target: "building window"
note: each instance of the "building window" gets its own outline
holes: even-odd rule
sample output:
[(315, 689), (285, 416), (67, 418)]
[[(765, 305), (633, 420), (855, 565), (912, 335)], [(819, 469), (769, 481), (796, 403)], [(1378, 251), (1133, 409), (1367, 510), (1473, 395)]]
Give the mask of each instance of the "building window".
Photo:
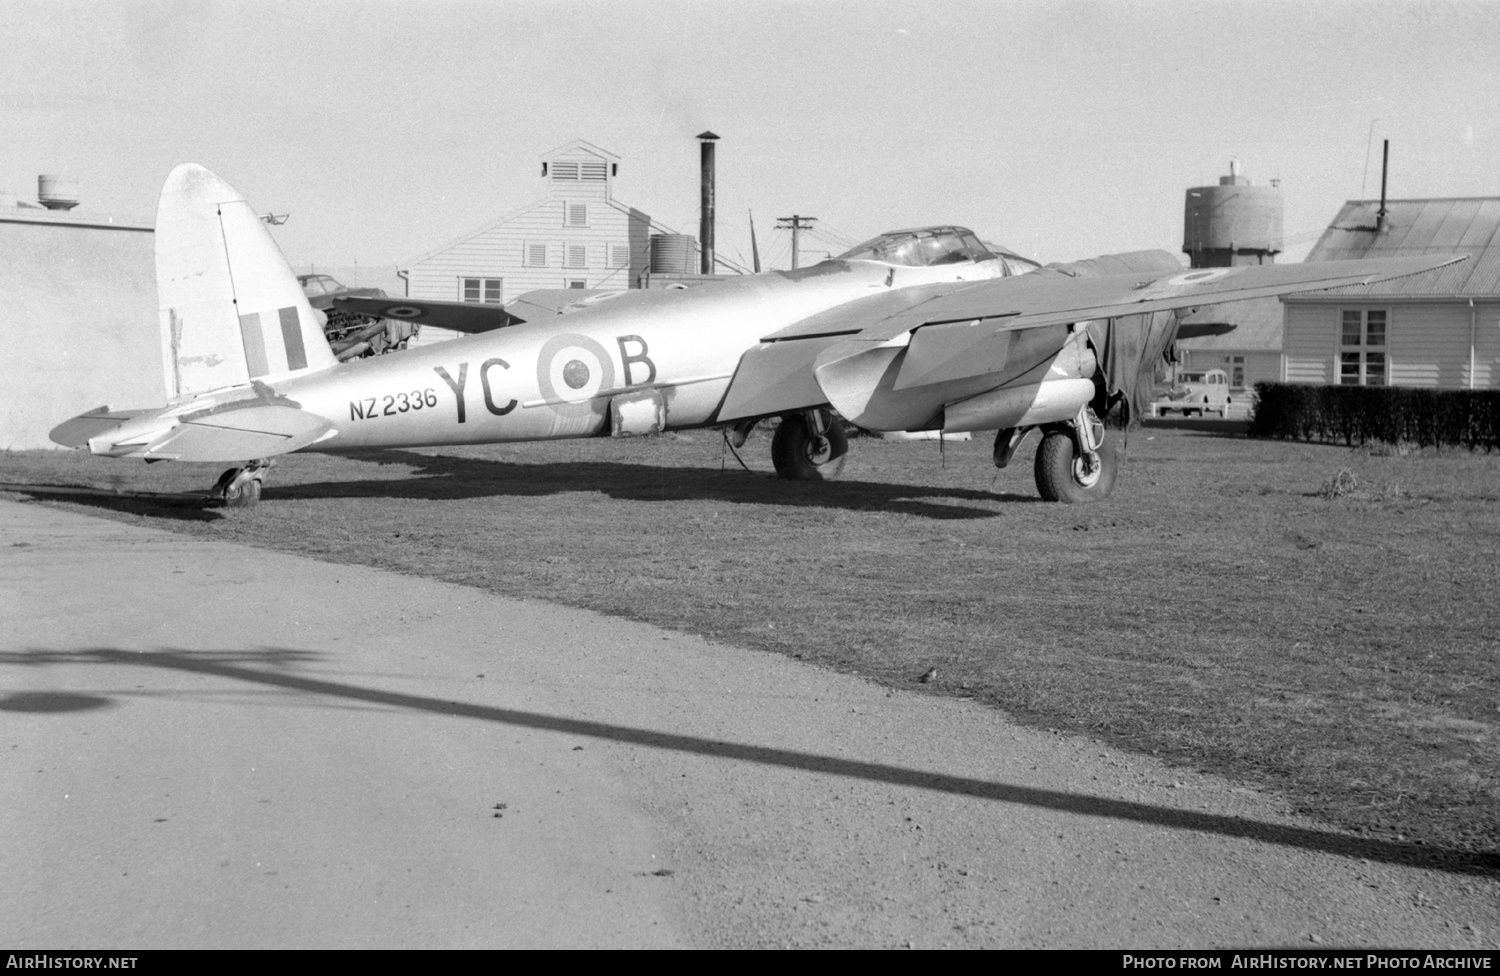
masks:
[(1342, 310), (1339, 356), (1339, 384), (1346, 385), (1382, 386), (1387, 384), (1387, 310)]
[(547, 245), (543, 243), (529, 243), (524, 245), (524, 265), (528, 267), (547, 267)]
[(500, 304), (502, 300), (502, 278), (461, 278), (461, 291), (462, 301), (466, 302)]
[(565, 225), (572, 227), (588, 227), (588, 205), (584, 203), (566, 203), (565, 208)]
[(565, 249), (565, 266), (569, 268), (588, 268), (587, 257), (587, 245), (581, 244), (568, 244)]
[(566, 282), (566, 287), (570, 289), (586, 289), (587, 286), (585, 280), (577, 279), (568, 279)]

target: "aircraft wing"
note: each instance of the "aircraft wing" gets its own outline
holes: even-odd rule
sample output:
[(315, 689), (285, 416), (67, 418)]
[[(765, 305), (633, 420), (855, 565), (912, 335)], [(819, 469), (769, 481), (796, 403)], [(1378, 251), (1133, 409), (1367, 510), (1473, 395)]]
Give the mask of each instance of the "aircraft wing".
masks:
[(429, 324), (462, 333), (483, 333), (526, 321), (506, 310), (505, 306), (467, 302), (380, 298), (342, 297), (334, 300), (334, 305), (347, 311), (380, 318), (390, 318)]
[(348, 311), (381, 318), (393, 318), (428, 324), (466, 334), (482, 333), (505, 327), (587, 309), (604, 302), (623, 298), (634, 304), (663, 296), (662, 292), (645, 293), (623, 289), (539, 289), (524, 293), (502, 305), (420, 299), (406, 299), (343, 297), (334, 300), (334, 304)]
[(717, 417), (721, 423), (819, 405), (827, 401), (812, 372), (818, 355), (841, 340), (854, 338), (870, 325), (900, 314), (937, 296), (952, 292), (952, 282), (883, 292), (844, 304), (801, 320), (791, 326), (768, 335), (743, 355)]
[[(766, 336), (743, 357), (719, 415), (721, 422), (799, 409), (827, 402), (811, 373), (819, 362), (882, 344), (908, 346), (893, 387), (901, 389), (982, 375), (1001, 369), (1009, 361), (1012, 331), (1120, 318), (1238, 300), (1374, 282), (1426, 272), (1465, 259), (1456, 255), (1186, 270), (1165, 252), (1154, 255), (1123, 255), (1017, 276), (973, 282), (952, 282), (894, 290), (841, 305)], [(1125, 273), (1089, 274), (1090, 265), (1111, 271), (1132, 265), (1142, 269)]]
[(894, 387), (901, 389), (979, 375), (1003, 367), (1007, 357), (1010, 331), (1125, 317), (1217, 303), (1381, 281), (1422, 273), (1465, 259), (1458, 255), (1426, 255), (1406, 258), (1326, 262), (1286, 266), (1264, 265), (1092, 277), (1028, 275), (961, 286), (870, 325), (851, 340), (870, 343), (899, 342), (910, 332), (909, 346)]

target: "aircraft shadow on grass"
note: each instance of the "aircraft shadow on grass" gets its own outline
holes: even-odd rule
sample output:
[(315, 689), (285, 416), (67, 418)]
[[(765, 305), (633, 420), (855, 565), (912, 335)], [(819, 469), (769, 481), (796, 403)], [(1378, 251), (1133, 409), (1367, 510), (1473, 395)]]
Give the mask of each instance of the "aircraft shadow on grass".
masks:
[(855, 481), (789, 482), (737, 469), (718, 469), (694, 466), (655, 466), (645, 463), (572, 461), (549, 463), (523, 463), (396, 450), (384, 450), (353, 455), (354, 459), (381, 464), (399, 464), (416, 469), (409, 477), (311, 483), (268, 483), (264, 496), (266, 500), (387, 497), (430, 500), (505, 497), (527, 497), (597, 491), (615, 499), (643, 502), (704, 501), (895, 512), (937, 519), (996, 518), (1001, 512), (964, 503), (1040, 502), (1037, 496), (974, 489)]
[[(300, 666), (323, 662), (320, 653), (281, 648), (239, 651), (197, 651), (174, 649), (144, 652), (99, 648), (71, 651), (35, 649), (0, 653), (0, 667), (130, 666), (215, 677), (321, 696), (346, 704), (352, 702), (555, 733), (600, 739), (626, 744), (953, 794), (1074, 814), (1249, 840), (1295, 849), (1486, 877), (1500, 876), (1500, 852), (1462, 850), (1352, 836), (1329, 829), (1273, 823), (1098, 796), (930, 772), (919, 769), (541, 713), (379, 689), (299, 673)], [(101, 696), (57, 692), (56, 707), (11, 709), (55, 712), (100, 708)], [(49, 692), (28, 692), (26, 701), (45, 701)], [(64, 696), (80, 700), (77, 709), (60, 706)]]
[[(790, 482), (743, 470), (617, 462), (580, 462), (524, 463), (384, 449), (351, 455), (354, 460), (416, 468), (408, 477), (304, 483), (268, 481), (263, 497), (268, 500), (393, 498), (435, 500), (556, 495), (596, 491), (620, 500), (650, 502), (701, 501), (893, 512), (940, 520), (994, 518), (1001, 512), (960, 503), (1034, 503), (1042, 500), (1034, 495), (972, 489), (853, 481)], [(211, 498), (187, 499), (180, 493), (114, 495), (96, 489), (46, 485), (34, 492), (19, 484), (0, 489), (116, 511), (191, 521), (213, 521), (224, 517)]]
[(111, 498), (107, 496), (67, 495), (59, 493), (48, 497), (77, 504), (118, 512), (186, 522), (214, 522), (226, 517), (214, 507), (216, 503), (206, 499), (202, 501), (156, 500), (149, 497)]

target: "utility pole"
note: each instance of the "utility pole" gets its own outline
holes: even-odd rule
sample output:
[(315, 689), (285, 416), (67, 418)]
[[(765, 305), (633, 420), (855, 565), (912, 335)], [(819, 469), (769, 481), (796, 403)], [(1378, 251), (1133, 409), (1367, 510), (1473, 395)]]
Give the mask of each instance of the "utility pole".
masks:
[(777, 218), (777, 220), (785, 223), (777, 225), (777, 230), (788, 229), (792, 230), (792, 269), (796, 270), (799, 266), (799, 253), (800, 231), (805, 228), (809, 228), (819, 218), (794, 215), (790, 217)]

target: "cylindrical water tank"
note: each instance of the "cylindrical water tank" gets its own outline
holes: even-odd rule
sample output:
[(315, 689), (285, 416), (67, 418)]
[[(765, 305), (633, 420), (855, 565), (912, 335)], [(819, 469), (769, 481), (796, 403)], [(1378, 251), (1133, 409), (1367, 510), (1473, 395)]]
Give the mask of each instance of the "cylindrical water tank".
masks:
[(1281, 251), (1283, 202), (1279, 188), (1239, 185), (1190, 188), (1186, 199), (1184, 233), (1184, 250), (1216, 250), (1223, 249)]
[(1256, 186), (1232, 169), (1231, 175), (1221, 179), (1220, 185), (1191, 188), (1186, 192), (1183, 251), (1191, 255), (1212, 252), (1275, 254), (1283, 250), (1283, 198), (1278, 186)]
[(692, 235), (672, 234), (653, 234), (650, 239), (651, 247), (650, 270), (654, 273), (685, 274), (695, 273), (694, 260), (696, 256), (696, 240)]
[(38, 199), (41, 204), (49, 209), (58, 210), (70, 210), (79, 204), (78, 182), (76, 178), (58, 175), (43, 175), (38, 176)]

